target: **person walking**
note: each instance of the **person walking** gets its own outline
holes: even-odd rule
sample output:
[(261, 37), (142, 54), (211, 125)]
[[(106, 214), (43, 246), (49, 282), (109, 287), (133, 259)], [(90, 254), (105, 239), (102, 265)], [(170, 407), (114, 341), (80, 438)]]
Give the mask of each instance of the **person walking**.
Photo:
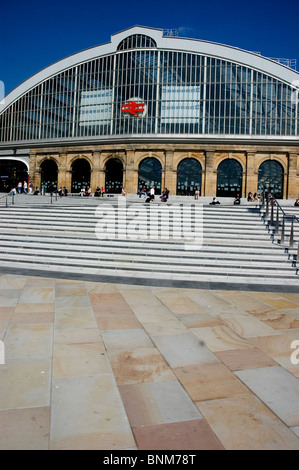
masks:
[(155, 198), (155, 186), (152, 186), (151, 190), (150, 188), (150, 201), (153, 202)]

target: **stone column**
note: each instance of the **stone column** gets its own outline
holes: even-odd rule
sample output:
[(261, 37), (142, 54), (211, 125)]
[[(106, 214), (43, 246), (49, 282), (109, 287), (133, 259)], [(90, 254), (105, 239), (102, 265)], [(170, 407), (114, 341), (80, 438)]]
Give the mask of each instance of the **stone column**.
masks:
[(163, 191), (165, 187), (170, 191), (170, 196), (172, 195), (176, 195), (177, 179), (177, 168), (174, 167), (174, 151), (172, 150), (167, 150), (165, 154), (165, 160), (164, 181), (164, 186), (163, 183), (163, 177), (162, 180), (162, 191)]
[(247, 197), (247, 195), (250, 191), (254, 194), (258, 189), (258, 168), (256, 168), (256, 165), (255, 152), (247, 152), (247, 169), (246, 180), (246, 184), (243, 191), (244, 193), (243, 197)]
[(286, 187), (284, 191), (284, 197), (288, 198), (289, 199), (295, 199), (299, 197), (299, 155), (296, 153), (289, 153), (288, 160), (288, 181)]
[(37, 162), (37, 157), (38, 156), (30, 154), (29, 165), (29, 177), (30, 181), (32, 181), (34, 188), (34, 190), (36, 186), (40, 187), (41, 179), (41, 173), (38, 167)]
[(64, 176), (65, 174), (64, 180), (64, 184), (61, 186), (65, 186), (68, 191), (71, 192), (72, 186), (72, 170), (65, 170)]
[(209, 196), (213, 197), (216, 196), (217, 188), (217, 171), (215, 159), (215, 152), (213, 151), (206, 151), (205, 154), (206, 154), (205, 161), (205, 174), (204, 172), (205, 178), (205, 193), (201, 195), (210, 197)]
[[(90, 180), (91, 188), (92, 192), (94, 192), (97, 187), (101, 187), (101, 174), (102, 169), (101, 162), (101, 152), (93, 152), (92, 159), (93, 165), (91, 171), (91, 182)], [(104, 186), (105, 182), (104, 184), (102, 186)]]
[(61, 187), (65, 186), (70, 192), (71, 188), (67, 186), (66, 181), (66, 170), (65, 166), (60, 166), (58, 167), (58, 171), (57, 184), (58, 190), (60, 186)]
[(127, 150), (126, 155), (126, 165), (124, 169), (124, 177), (123, 179), (127, 194), (135, 194), (137, 193), (138, 183), (138, 168), (135, 168), (135, 150)]
[(57, 186), (58, 190), (61, 187), (65, 186), (70, 193), (71, 189), (71, 181), (69, 185), (66, 173), (68, 168), (67, 161), (67, 154), (60, 154), (59, 157), (58, 173), (57, 178)]

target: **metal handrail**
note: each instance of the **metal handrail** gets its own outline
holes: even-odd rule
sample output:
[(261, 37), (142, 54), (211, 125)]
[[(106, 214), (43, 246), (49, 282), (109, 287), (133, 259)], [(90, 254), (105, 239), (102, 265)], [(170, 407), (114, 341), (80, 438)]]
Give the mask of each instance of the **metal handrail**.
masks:
[(8, 196), (12, 196), (12, 205), (14, 205), (14, 198), (15, 194), (11, 194), (11, 192), (7, 193), (2, 195), (0, 195), (0, 199), (5, 198), (6, 198), (6, 207), (8, 207)]
[[(271, 205), (271, 213), (270, 220), (267, 221), (268, 234), (270, 231), (270, 226), (275, 227), (272, 231), (271, 238), (273, 244), (275, 236), (279, 237), (279, 230), (280, 226), (279, 219), (279, 210), (282, 214), (282, 221), (280, 238), (277, 238), (277, 243), (285, 246), (285, 253), (288, 254), (288, 260), (291, 260), (291, 255), (288, 250), (294, 248), (294, 223), (299, 223), (299, 218), (294, 214), (287, 214), (275, 197), (271, 195), (266, 201), (266, 207), (265, 212), (262, 216), (265, 222), (268, 217), (269, 211), (269, 201)], [(296, 244), (298, 244), (296, 254), (293, 254), (292, 267), (296, 268), (296, 274), (299, 274), (299, 267), (297, 267), (297, 262), (299, 262), (299, 239)], [(285, 243), (285, 220), (291, 220), (291, 224), (289, 236), (288, 248)], [(264, 206), (265, 202), (263, 198), (262, 204), (260, 207), (260, 213)], [(276, 207), (276, 219), (274, 224), (274, 207)]]

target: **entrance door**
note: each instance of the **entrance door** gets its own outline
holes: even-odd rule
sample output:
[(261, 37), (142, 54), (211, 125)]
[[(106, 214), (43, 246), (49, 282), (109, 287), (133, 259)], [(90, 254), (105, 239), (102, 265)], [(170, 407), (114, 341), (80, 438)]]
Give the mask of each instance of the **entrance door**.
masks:
[(81, 188), (87, 189), (87, 187), (90, 187), (90, 178), (91, 172), (90, 165), (88, 161), (84, 159), (77, 159), (79, 160), (75, 160), (72, 166), (72, 183), (71, 192), (73, 193), (77, 193), (81, 191)]
[(162, 168), (161, 163), (155, 158), (150, 157), (145, 159), (139, 164), (138, 183), (138, 191), (144, 187), (149, 190), (152, 186), (155, 186), (155, 194), (161, 194), (161, 190)]
[(194, 195), (196, 189), (201, 190), (202, 170), (201, 164), (197, 160), (193, 158), (188, 158), (181, 161), (178, 166), (177, 173), (177, 195)]
[(54, 160), (48, 159), (50, 160), (45, 160), (41, 165), (41, 185), (46, 187), (45, 188), (45, 192), (52, 192), (56, 190), (57, 190), (57, 182), (58, 168), (56, 163)]
[(106, 168), (105, 189), (106, 193), (112, 193), (117, 194), (121, 193), (123, 185), (123, 166), (122, 161), (116, 158), (111, 158), (113, 159), (108, 160), (106, 164)]
[(283, 193), (284, 171), (282, 165), (278, 162), (273, 160), (264, 161), (260, 166), (258, 174), (258, 192), (262, 193), (264, 188), (266, 190), (270, 190), (273, 195), (278, 199), (283, 199)]
[(241, 164), (237, 161), (233, 159), (226, 159), (219, 164), (217, 172), (217, 191), (216, 196), (221, 197), (234, 197), (238, 194), (242, 197), (242, 168)]

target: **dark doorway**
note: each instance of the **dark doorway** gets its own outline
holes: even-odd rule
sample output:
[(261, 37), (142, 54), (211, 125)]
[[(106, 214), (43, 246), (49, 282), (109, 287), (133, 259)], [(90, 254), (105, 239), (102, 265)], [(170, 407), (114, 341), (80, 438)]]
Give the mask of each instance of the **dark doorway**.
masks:
[(217, 172), (217, 192), (216, 196), (221, 197), (235, 197), (238, 193), (242, 198), (242, 168), (241, 164), (237, 161), (233, 159), (226, 159), (219, 164)]
[(258, 192), (261, 193), (263, 192), (263, 189), (270, 190), (274, 197), (282, 200), (283, 196), (284, 171), (282, 166), (279, 162), (272, 160), (267, 160), (261, 164), (259, 169), (258, 176)]
[(41, 185), (46, 187), (45, 188), (45, 192), (52, 192), (56, 190), (57, 190), (57, 181), (58, 169), (57, 165), (55, 161), (51, 159), (47, 160), (45, 160), (41, 165)]
[(194, 195), (197, 189), (201, 191), (202, 172), (202, 168), (200, 163), (196, 159), (192, 158), (188, 158), (181, 161), (178, 166), (177, 171), (177, 195)]
[(77, 193), (81, 191), (81, 188), (87, 189), (87, 187), (90, 187), (90, 180), (91, 170), (90, 165), (88, 161), (84, 159), (78, 159), (76, 160), (75, 160), (72, 166), (72, 183), (71, 192), (73, 193)]
[(15, 160), (1, 159), (0, 162), (0, 192), (8, 193), (12, 188), (16, 188), (19, 182), (23, 184), (25, 180), (28, 184), (28, 170), (26, 164), (23, 162)]
[(161, 190), (162, 168), (161, 163), (155, 158), (150, 157), (145, 159), (139, 164), (138, 183), (138, 191), (144, 187), (149, 190), (152, 186), (155, 186), (155, 194), (161, 194)]
[(106, 193), (112, 193), (117, 194), (121, 193), (123, 185), (123, 166), (122, 161), (116, 158), (111, 158), (113, 159), (108, 160), (106, 164), (106, 168), (105, 189)]

